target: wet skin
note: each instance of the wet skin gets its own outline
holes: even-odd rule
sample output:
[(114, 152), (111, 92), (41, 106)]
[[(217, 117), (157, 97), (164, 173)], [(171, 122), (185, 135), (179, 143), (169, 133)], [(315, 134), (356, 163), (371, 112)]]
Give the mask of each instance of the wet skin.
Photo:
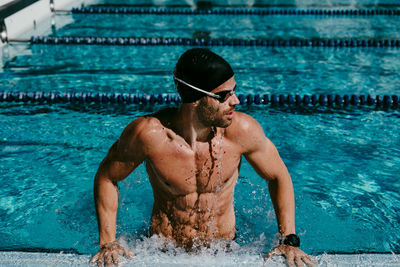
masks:
[[(179, 108), (164, 109), (154, 114), (136, 119), (125, 128), (121, 136), (111, 147), (105, 159), (101, 163), (95, 179), (94, 189), (101, 250), (90, 262), (100, 265), (104, 262), (118, 264), (118, 251), (123, 252), (115, 241), (118, 194), (116, 183), (125, 178), (139, 165), (144, 161), (154, 195), (154, 204), (151, 219), (151, 232), (173, 240), (177, 245), (189, 249), (208, 244), (210, 240), (220, 239), (231, 240), (235, 237), (235, 219), (233, 203), (234, 189), (238, 176), (242, 154), (261, 177), (269, 181), (269, 187), (277, 218), (280, 234), (285, 235), (295, 233), (294, 218), (294, 195), (290, 176), (275, 147), (270, 140), (266, 138), (260, 125), (251, 117), (243, 113), (233, 111), (239, 102), (236, 95), (231, 95), (224, 103), (207, 96), (193, 103), (184, 104)], [(237, 85), (233, 77), (211, 92), (231, 90)]]
[(213, 239), (233, 239), (235, 235), (235, 221), (233, 205), (233, 198), (234, 188), (238, 175), (238, 171), (241, 155), (241, 148), (230, 139), (230, 132), (219, 128), (212, 132), (206, 142), (196, 142), (196, 148), (192, 149), (183, 138), (170, 129), (163, 126), (167, 124), (162, 118), (166, 114), (170, 114), (177, 111), (167, 110), (155, 115), (157, 120), (153, 121), (157, 138), (161, 142), (153, 144), (158, 148), (150, 150), (146, 162), (146, 167), (154, 193), (154, 203), (151, 221), (152, 232), (175, 240), (178, 245), (190, 248), (195, 240), (201, 243)]

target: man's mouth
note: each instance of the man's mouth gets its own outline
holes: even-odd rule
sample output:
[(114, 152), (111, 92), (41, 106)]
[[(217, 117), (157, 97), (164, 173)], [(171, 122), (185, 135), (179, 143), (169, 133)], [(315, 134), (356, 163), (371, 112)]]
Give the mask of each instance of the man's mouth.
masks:
[(231, 111), (226, 113), (226, 117), (227, 116), (230, 118), (232, 118), (234, 114), (234, 110)]

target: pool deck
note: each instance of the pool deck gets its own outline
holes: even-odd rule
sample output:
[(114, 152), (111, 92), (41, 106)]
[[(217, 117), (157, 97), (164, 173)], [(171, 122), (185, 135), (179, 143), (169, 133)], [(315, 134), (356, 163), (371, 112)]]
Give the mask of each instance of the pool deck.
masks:
[[(240, 260), (236, 259), (232, 260), (229, 256), (219, 257), (212, 257), (201, 256), (199, 262), (199, 257), (193, 256), (198, 259), (193, 261), (193, 257), (179, 257), (178, 261), (175, 257), (170, 257), (164, 258), (141, 255), (137, 255), (134, 259), (128, 260), (121, 257), (120, 266), (279, 266), (286, 266), (282, 257), (273, 257), (270, 261), (263, 262), (260, 257), (254, 256), (248, 256), (240, 257)], [(20, 252), (0, 252), (0, 266), (88, 266), (91, 255), (83, 255), (56, 253), (42, 253)], [(400, 254), (321, 254), (313, 257), (318, 261), (319, 266), (400, 266)]]

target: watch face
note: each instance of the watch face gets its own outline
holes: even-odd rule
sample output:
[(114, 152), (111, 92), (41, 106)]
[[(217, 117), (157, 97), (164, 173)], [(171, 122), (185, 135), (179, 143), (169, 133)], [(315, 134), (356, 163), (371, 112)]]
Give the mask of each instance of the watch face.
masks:
[(298, 236), (294, 234), (290, 234), (290, 235), (285, 236), (283, 240), (283, 244), (291, 246), (298, 247), (300, 246), (300, 240)]

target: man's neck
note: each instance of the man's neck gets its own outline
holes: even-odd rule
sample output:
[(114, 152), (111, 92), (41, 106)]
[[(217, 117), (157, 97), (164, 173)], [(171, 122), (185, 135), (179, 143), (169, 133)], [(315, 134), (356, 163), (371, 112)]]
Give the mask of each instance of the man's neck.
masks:
[(210, 140), (216, 133), (214, 127), (206, 126), (200, 122), (196, 113), (194, 105), (189, 104), (182, 104), (178, 111), (177, 116), (175, 123), (175, 127), (180, 135), (184, 138), (189, 145), (194, 149), (196, 142), (206, 142)]

